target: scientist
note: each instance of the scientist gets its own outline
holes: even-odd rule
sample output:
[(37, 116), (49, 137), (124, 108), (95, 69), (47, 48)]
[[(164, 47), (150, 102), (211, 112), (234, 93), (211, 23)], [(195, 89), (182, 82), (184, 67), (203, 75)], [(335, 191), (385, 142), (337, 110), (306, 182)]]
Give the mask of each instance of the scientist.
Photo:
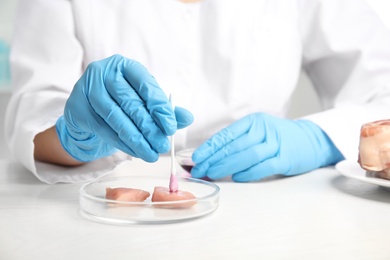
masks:
[[(193, 176), (217, 179), (229, 176), (236, 182), (255, 181), (274, 174), (291, 176), (334, 164), (343, 159), (356, 160), (360, 126), (366, 122), (390, 117), (390, 33), (364, 0), (202, 0), (136, 0), (118, 1), (96, 0), (20, 0), (11, 55), (14, 91), (6, 113), (6, 138), (14, 156), (42, 181), (49, 183), (86, 181), (108, 174), (129, 157), (137, 157), (151, 163), (170, 150), (168, 136), (174, 134), (178, 143), (177, 149), (195, 146)], [(311, 79), (323, 106), (323, 111), (293, 120), (285, 118), (302, 67)], [(177, 109), (172, 109), (167, 97), (172, 92)]]

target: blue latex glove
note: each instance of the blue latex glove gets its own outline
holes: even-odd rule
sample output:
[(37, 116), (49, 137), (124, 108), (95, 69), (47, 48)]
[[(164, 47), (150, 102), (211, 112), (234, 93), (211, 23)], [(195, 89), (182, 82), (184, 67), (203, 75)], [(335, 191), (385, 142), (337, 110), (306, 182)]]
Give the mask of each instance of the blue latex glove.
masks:
[(256, 113), (245, 117), (217, 133), (195, 151), (191, 159), (196, 163), (191, 172), (192, 176), (196, 178), (208, 177), (212, 179), (218, 179), (230, 175), (234, 181), (243, 182), (258, 180), (271, 175), (278, 174), (289, 176), (304, 173), (317, 168), (334, 164), (343, 159), (342, 155), (318, 125), (306, 120), (290, 120), (278, 118), (264, 113)]
[(173, 110), (168, 99), (154, 78), (142, 64), (119, 55), (115, 55), (106, 59), (91, 63), (77, 83), (66, 103), (64, 114), (56, 123), (56, 129), (61, 143), (65, 150), (77, 160), (85, 162), (111, 155), (119, 149), (128, 154), (142, 159), (148, 162), (155, 162), (158, 158), (158, 154), (169, 152), (170, 144), (167, 136), (174, 134), (176, 130), (187, 126), (192, 123), (193, 117), (191, 113), (183, 108), (177, 107)]

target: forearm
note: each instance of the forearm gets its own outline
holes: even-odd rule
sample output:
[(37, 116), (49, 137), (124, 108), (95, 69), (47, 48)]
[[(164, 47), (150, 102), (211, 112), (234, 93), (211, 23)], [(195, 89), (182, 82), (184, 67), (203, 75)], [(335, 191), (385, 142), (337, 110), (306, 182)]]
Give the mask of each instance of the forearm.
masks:
[(34, 158), (39, 161), (55, 164), (63, 166), (76, 166), (81, 165), (84, 163), (76, 160), (65, 151), (61, 144), (56, 131), (55, 126), (54, 126), (36, 135), (34, 139)]

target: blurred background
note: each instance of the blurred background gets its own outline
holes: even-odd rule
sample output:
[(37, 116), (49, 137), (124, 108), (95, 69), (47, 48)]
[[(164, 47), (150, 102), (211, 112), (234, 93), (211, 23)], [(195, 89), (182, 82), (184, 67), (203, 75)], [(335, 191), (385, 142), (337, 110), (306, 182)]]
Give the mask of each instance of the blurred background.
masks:
[(11, 83), (8, 56), (9, 58), (9, 51), (12, 38), (13, 22), (17, 4), (17, 0), (0, 0), (0, 159), (5, 158), (10, 159), (11, 157), (8, 149), (5, 144), (4, 139), (4, 117), (6, 106), (8, 102), (11, 92)]
[[(13, 24), (18, 0), (0, 0), (0, 159), (12, 159), (8, 149), (5, 144), (4, 135), (4, 117), (6, 106), (12, 91), (11, 88), (11, 84), (9, 64), (9, 52), (12, 39)], [(296, 90), (294, 94), (292, 108), (289, 112), (289, 117), (292, 118), (298, 117), (303, 115), (316, 112), (320, 110), (320, 108), (316, 94), (312, 87), (310, 82), (304, 73), (302, 73)], [(390, 28), (390, 0), (366, 0), (378, 14), (385, 24)]]

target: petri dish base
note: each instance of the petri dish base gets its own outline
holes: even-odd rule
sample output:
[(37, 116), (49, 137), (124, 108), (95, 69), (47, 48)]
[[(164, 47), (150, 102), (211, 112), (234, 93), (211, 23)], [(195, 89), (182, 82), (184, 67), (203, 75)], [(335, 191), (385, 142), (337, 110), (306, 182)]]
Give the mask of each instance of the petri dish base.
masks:
[[(218, 208), (219, 202), (219, 188), (216, 184), (202, 180), (184, 177), (179, 179), (179, 189), (190, 192), (197, 198), (184, 201), (160, 202), (151, 202), (154, 186), (160, 186), (167, 187), (169, 180), (167, 177), (146, 176), (137, 176), (110, 177), (84, 184), (80, 189), (79, 201), (81, 215), (85, 218), (89, 220), (103, 223), (121, 225), (154, 224), (165, 224), (183, 222), (203, 217), (213, 212)], [(143, 202), (130, 202), (111, 200), (105, 199), (106, 188), (114, 188), (121, 187), (141, 189), (150, 192), (150, 196)], [(179, 207), (187, 202), (194, 205), (190, 207)]]
[(176, 153), (175, 155), (176, 159), (182, 168), (188, 172), (190, 172), (192, 168), (195, 164), (192, 160), (192, 155), (195, 150), (195, 148), (189, 148), (187, 149), (181, 150), (177, 152)]

